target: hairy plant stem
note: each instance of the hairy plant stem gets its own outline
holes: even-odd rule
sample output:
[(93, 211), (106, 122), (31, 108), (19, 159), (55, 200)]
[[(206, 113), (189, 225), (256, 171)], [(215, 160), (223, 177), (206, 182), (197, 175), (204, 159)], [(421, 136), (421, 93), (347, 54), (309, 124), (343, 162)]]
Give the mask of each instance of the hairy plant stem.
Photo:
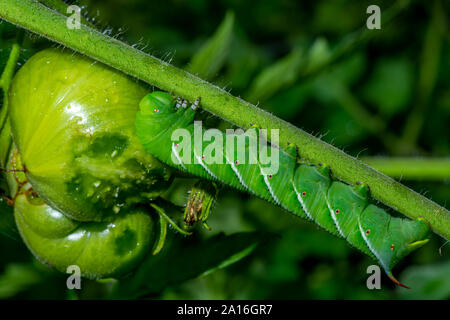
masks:
[(450, 179), (450, 158), (437, 158), (393, 157), (363, 157), (361, 160), (379, 170), (389, 176), (395, 178), (400, 178), (406, 180), (416, 180), (439, 181)]
[(20, 49), (21, 45), (20, 44), (22, 40), (23, 34), (23, 32), (19, 32), (21, 33), (17, 36), (16, 42), (12, 45), (11, 51), (9, 56), (5, 67), (1, 75), (0, 80), (0, 87), (4, 90), (5, 94), (9, 89), (19, 57), (20, 53)]
[[(23, 30), (19, 30), (16, 37), (16, 41), (12, 44), (10, 53), (8, 59), (0, 77), (0, 88), (3, 93), (2, 102), (0, 113), (0, 143), (6, 149), (0, 150), (0, 168), (5, 171), (8, 156), (12, 141), (10, 134), (10, 126), (8, 120), (8, 92), (17, 66), (18, 60), (20, 56), (22, 43), (24, 34)], [(1, 183), (0, 189), (1, 189), (9, 195), (7, 183)]]
[(64, 1), (60, 0), (39, 0), (39, 1), (48, 7), (53, 9), (61, 13), (62, 14), (67, 15), (66, 11), (68, 6)]
[(66, 17), (46, 7), (35, 0), (1, 0), (0, 5), (0, 17), (8, 21), (93, 58), (121, 71), (162, 89), (193, 101), (200, 96), (202, 100), (202, 108), (222, 118), (243, 128), (247, 128), (256, 122), (261, 128), (280, 130), (280, 146), (284, 147), (289, 142), (294, 143), (298, 146), (300, 157), (316, 164), (320, 162), (328, 164), (337, 178), (351, 184), (362, 180), (369, 185), (375, 198), (413, 219), (420, 217), (425, 218), (435, 232), (450, 240), (450, 214), (448, 210), (341, 151), (294, 126), (217, 87), (195, 76), (113, 38), (107, 36), (85, 25), (78, 29), (72, 30), (66, 27)]
[(15, 42), (12, 46), (6, 65), (1, 75), (0, 80), (0, 87), (3, 92), (3, 104), (2, 108), (0, 112), (0, 128), (3, 128), (7, 118), (8, 110), (8, 97), (7, 99), (9, 89), (14, 73), (20, 54), (21, 45), (23, 38), (23, 31), (19, 31)]

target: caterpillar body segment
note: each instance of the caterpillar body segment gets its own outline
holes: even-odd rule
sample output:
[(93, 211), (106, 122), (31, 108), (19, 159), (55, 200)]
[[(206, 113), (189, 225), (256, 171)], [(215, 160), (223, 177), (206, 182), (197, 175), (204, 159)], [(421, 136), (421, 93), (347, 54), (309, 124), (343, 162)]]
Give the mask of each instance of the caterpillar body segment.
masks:
[[(298, 163), (296, 147), (291, 144), (284, 150), (272, 145), (265, 146), (259, 127), (253, 126), (242, 135), (220, 133), (212, 143), (195, 143), (196, 130), (200, 130), (200, 137), (208, 136), (208, 132), (195, 126), (194, 120), (196, 105), (191, 108), (166, 93), (153, 92), (142, 99), (136, 121), (136, 132), (147, 151), (165, 163), (197, 176), (219, 182), (250, 193), (280, 206), (297, 216), (311, 220), (334, 235), (346, 240), (349, 244), (377, 260), (391, 279), (401, 285), (392, 275), (392, 270), (399, 261), (414, 250), (422, 246), (428, 241), (429, 227), (424, 220), (412, 220), (394, 217), (381, 208), (371, 204), (367, 185), (363, 184), (352, 186), (339, 181), (333, 181), (329, 169), (326, 165), (316, 166)], [(278, 171), (270, 172), (266, 163), (261, 161), (260, 149), (267, 153), (278, 152)], [(238, 144), (238, 139), (244, 139), (245, 143)], [(216, 143), (218, 138), (223, 143)]]

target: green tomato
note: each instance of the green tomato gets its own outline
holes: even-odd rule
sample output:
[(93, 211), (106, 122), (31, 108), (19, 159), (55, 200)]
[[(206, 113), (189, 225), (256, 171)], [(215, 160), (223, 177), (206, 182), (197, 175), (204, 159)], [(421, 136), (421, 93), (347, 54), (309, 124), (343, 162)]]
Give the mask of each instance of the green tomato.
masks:
[(27, 246), (40, 261), (49, 265), (62, 272), (66, 272), (67, 267), (71, 265), (77, 265), (80, 269), (83, 276), (88, 278), (95, 279), (107, 277), (119, 276), (133, 269), (148, 252), (153, 239), (154, 227), (152, 218), (144, 210), (134, 210), (115, 217), (111, 217), (109, 221), (89, 223), (77, 222), (66, 217), (46, 204), (33, 204), (24, 193), (15, 198), (14, 214), (19, 231)]
[(52, 208), (77, 221), (102, 221), (138, 203), (148, 202), (166, 190), (171, 180), (171, 173), (169, 169), (145, 151), (135, 133), (134, 123), (139, 102), (145, 95), (147, 90), (136, 81), (104, 65), (77, 54), (54, 49), (47, 49), (36, 54), (28, 60), (15, 76), (10, 91), (10, 116), (13, 139), (19, 150), (26, 172), (27, 179), (35, 190)]
[(18, 229), (25, 243), (38, 260), (53, 267), (65, 273), (69, 265), (77, 265), (84, 277), (95, 279), (119, 276), (132, 270), (149, 251), (155, 240), (155, 227), (152, 217), (142, 208), (130, 208), (118, 215), (109, 217), (101, 222), (82, 222), (70, 219), (44, 202), (34, 191), (22, 172), (11, 172), (22, 168), (19, 152), (14, 148), (11, 152), (8, 162), (7, 168), (11, 170), (7, 175), (8, 183), (12, 192), (11, 196), (14, 200), (14, 215)]
[[(101, 222), (82, 222), (71, 219), (61, 212), (46, 204), (44, 200), (34, 191), (25, 174), (19, 170), (24, 169), (17, 148), (13, 145), (10, 149), (6, 167), (8, 171), (6, 175), (11, 197), (14, 203), (14, 215), (19, 232), (27, 246), (37, 259), (65, 273), (69, 265), (78, 265), (84, 277), (95, 279), (107, 277), (117, 277), (132, 270), (149, 252), (155, 241), (155, 228), (154, 217), (143, 207), (132, 207), (124, 209), (120, 214), (107, 217)], [(10, 143), (0, 143), (1, 148), (7, 147)], [(1, 133), (8, 134), (7, 130)]]

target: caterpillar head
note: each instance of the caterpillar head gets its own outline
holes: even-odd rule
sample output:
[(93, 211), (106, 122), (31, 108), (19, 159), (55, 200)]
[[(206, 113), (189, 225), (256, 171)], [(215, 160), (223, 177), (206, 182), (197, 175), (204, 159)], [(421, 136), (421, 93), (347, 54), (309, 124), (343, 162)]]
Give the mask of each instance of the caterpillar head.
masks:
[(169, 94), (165, 92), (157, 91), (148, 94), (140, 101), (139, 106), (141, 114), (146, 116), (150, 115), (157, 116), (173, 113), (175, 112), (175, 99)]
[(199, 100), (195, 101), (192, 107), (188, 107), (188, 103), (186, 100), (176, 99), (168, 93), (159, 91), (155, 91), (148, 94), (140, 101), (135, 123), (136, 133), (144, 147), (156, 142), (156, 143), (160, 143), (159, 138), (166, 134), (171, 133), (173, 128), (184, 127), (192, 123), (196, 111), (195, 110), (198, 105)]

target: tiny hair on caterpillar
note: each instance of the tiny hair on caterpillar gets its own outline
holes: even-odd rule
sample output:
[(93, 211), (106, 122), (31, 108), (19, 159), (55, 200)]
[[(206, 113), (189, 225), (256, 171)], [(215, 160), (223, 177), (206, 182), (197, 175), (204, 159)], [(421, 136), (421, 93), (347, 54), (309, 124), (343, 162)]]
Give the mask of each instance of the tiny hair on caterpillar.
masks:
[[(252, 194), (280, 206), (294, 215), (311, 221), (337, 237), (345, 240), (352, 246), (378, 261), (390, 279), (400, 286), (406, 287), (393, 276), (392, 270), (405, 256), (429, 242), (430, 228), (424, 219), (411, 220), (407, 218), (394, 217), (379, 206), (375, 205), (370, 196), (369, 188), (363, 181), (354, 186), (332, 179), (331, 170), (326, 164), (313, 165), (300, 160), (298, 155), (297, 146), (290, 144), (283, 148), (277, 147), (275, 143), (266, 145), (264, 131), (255, 124), (242, 135), (219, 132), (216, 128), (213, 134), (209, 134), (194, 121), (200, 102), (200, 98), (190, 105), (186, 100), (174, 97), (169, 93), (155, 91), (146, 95), (140, 102), (135, 124), (137, 135), (147, 151), (164, 163), (199, 177), (221, 183)], [(263, 157), (277, 154), (277, 171), (272, 173)], [(195, 142), (195, 135), (200, 129), (203, 136), (215, 137), (215, 141), (199, 144)], [(233, 144), (215, 143), (217, 139), (223, 141), (232, 141)], [(184, 130), (184, 134), (173, 134), (177, 130)], [(244, 154), (245, 161), (240, 160), (239, 154)], [(217, 161), (210, 161), (212, 157)]]

